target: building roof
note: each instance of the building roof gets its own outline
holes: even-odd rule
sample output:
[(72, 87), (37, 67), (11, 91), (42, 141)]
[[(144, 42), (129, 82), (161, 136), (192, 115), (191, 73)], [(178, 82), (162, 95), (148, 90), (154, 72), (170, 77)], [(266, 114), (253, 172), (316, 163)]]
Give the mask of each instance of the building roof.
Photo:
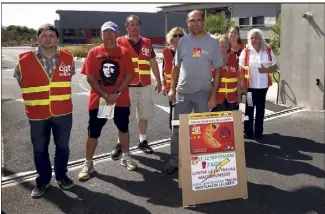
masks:
[(184, 3), (182, 4), (172, 5), (156, 7), (163, 9), (159, 12), (166, 12), (164, 13), (171, 12), (182, 12), (189, 11), (197, 9), (199, 10), (202, 9), (216, 8), (227, 7), (231, 6), (231, 4), (217, 3)]

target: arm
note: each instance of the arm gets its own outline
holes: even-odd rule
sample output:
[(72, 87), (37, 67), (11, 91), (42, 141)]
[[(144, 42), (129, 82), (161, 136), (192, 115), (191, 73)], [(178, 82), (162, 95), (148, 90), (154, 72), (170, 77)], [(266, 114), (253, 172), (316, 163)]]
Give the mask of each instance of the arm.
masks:
[(238, 62), (240, 78), (241, 88), (242, 93), (246, 94), (245, 93), (247, 92), (247, 88), (245, 86), (245, 74), (244, 65), (245, 55), (245, 51), (243, 50), (240, 55)]
[(174, 65), (171, 73), (171, 81), (170, 90), (176, 91), (176, 87), (178, 80), (180, 71), (180, 67)]
[(121, 84), (117, 89), (120, 93), (121, 92), (128, 88), (129, 84), (130, 84), (132, 79), (135, 74), (135, 70), (132, 62), (131, 57), (128, 51), (125, 49), (124, 67), (125, 71), (125, 75), (123, 80)]
[(219, 89), (220, 85), (221, 76), (220, 73), (221, 73), (220, 68), (216, 68), (214, 69), (213, 84), (212, 89), (211, 96), (216, 98), (217, 97), (217, 93)]
[(272, 65), (270, 67), (266, 68), (261, 64), (261, 68), (259, 68), (259, 72), (262, 73), (272, 73), (277, 71), (278, 69), (278, 67), (276, 63), (276, 58), (272, 50), (271, 49)]
[(157, 82), (158, 84), (158, 82), (161, 83), (160, 75), (159, 71), (158, 64), (155, 58), (151, 58), (150, 61), (150, 65), (152, 69), (152, 71), (154, 75)]
[(103, 90), (99, 84), (97, 79), (93, 76), (95, 75), (87, 74), (87, 81), (93, 90), (100, 96), (104, 98), (107, 96), (107, 93)]

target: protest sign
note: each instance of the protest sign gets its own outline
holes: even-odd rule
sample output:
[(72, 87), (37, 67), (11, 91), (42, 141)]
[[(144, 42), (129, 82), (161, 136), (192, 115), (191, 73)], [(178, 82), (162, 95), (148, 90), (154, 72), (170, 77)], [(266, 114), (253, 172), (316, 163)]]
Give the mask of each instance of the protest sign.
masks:
[(179, 124), (179, 186), (182, 190), (183, 200), (183, 206), (193, 205), (232, 199), (239, 198), (248, 198), (247, 188), (246, 167), (243, 132), (242, 115), (241, 111), (225, 111), (223, 112), (217, 112), (197, 113), (180, 115)]

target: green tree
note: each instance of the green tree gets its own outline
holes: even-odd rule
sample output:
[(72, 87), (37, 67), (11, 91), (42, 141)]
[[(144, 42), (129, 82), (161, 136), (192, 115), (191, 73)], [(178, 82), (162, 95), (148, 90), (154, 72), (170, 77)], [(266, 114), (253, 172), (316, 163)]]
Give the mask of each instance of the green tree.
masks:
[(271, 35), (270, 42), (269, 44), (275, 54), (278, 55), (280, 54), (280, 42), (281, 24), (281, 15), (279, 15), (277, 20), (276, 24), (272, 26), (271, 31)]
[(231, 19), (227, 19), (224, 12), (222, 12), (216, 15), (209, 15), (206, 20), (205, 31), (206, 31), (212, 34), (218, 33), (221, 34), (226, 34), (231, 27), (235, 26), (236, 23), (235, 20)]

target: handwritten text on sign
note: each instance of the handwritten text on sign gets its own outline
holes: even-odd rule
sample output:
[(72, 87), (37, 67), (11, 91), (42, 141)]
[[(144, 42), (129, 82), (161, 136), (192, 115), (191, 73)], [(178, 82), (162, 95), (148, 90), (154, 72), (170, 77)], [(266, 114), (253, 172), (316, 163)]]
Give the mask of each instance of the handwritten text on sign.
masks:
[(230, 152), (228, 153), (221, 153), (206, 155), (192, 156), (191, 163), (192, 187), (192, 191), (211, 189), (237, 185), (238, 181), (237, 180), (236, 159), (235, 152)]

